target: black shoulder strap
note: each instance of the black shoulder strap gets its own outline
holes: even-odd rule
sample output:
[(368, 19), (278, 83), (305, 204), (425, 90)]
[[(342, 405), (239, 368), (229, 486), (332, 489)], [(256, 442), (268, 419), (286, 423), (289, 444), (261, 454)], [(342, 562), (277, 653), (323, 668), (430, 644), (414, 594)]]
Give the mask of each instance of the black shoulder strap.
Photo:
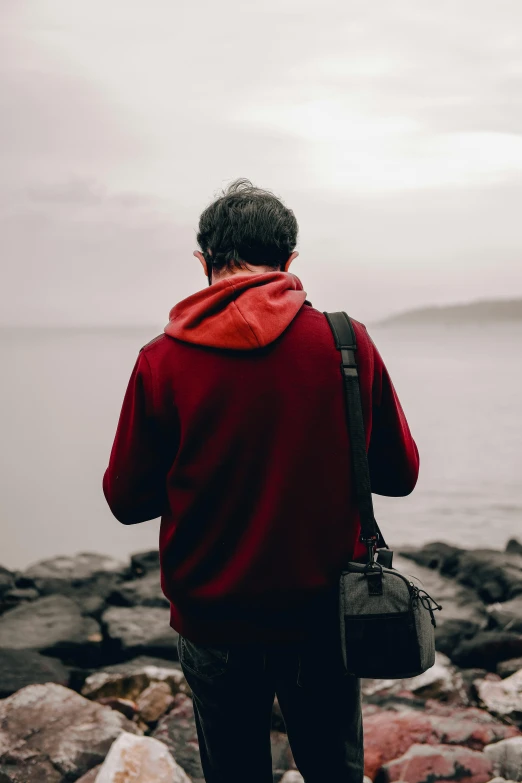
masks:
[(355, 482), (355, 489), (361, 524), (361, 542), (374, 540), (377, 545), (386, 546), (374, 516), (368, 461), (357, 364), (355, 353), (357, 349), (356, 337), (351, 321), (345, 312), (324, 313), (332, 331), (337, 349), (340, 350), (342, 359), (340, 367), (344, 385), (347, 421), (350, 437), (352, 460)]

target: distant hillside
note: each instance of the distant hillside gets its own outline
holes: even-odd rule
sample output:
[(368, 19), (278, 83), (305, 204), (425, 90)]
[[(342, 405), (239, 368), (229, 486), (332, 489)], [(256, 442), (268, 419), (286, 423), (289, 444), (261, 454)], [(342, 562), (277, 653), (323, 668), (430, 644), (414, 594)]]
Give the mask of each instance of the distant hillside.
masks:
[(402, 324), (406, 325), (435, 324), (457, 324), (476, 323), (480, 321), (491, 322), (522, 321), (522, 298), (517, 299), (487, 300), (477, 300), (471, 302), (451, 305), (423, 307), (410, 310), (390, 316), (375, 323), (374, 325), (397, 325)]

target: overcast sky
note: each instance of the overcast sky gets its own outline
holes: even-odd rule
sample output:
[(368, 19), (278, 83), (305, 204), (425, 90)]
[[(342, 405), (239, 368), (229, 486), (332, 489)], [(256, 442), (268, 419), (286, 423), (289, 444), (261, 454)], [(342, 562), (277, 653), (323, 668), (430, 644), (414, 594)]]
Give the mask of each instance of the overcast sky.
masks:
[(321, 0), (234, 0), (177, 2), (163, 0), (0, 0), (0, 255), (1, 261), (0, 324), (166, 324), (171, 306), (207, 284), (199, 263), (192, 255), (200, 211), (234, 178), (245, 177), (277, 194), (294, 210), (300, 227), (297, 259), (291, 265), (317, 309), (344, 309), (364, 323), (409, 307), (490, 297), (522, 296), (522, 3), (518, 0)]

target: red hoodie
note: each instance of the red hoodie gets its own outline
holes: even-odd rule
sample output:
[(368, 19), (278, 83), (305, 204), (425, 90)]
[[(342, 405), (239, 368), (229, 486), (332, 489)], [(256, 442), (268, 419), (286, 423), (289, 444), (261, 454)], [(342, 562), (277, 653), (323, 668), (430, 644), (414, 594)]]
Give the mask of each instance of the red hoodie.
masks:
[[(123, 524), (136, 524), (161, 516), (160, 540), (161, 586), (171, 605), (171, 627), (199, 644), (300, 641), (314, 632), (314, 625), (336, 592), (339, 572), (345, 563), (364, 554), (359, 538), (359, 518), (353, 495), (350, 449), (339, 354), (325, 316), (311, 305), (299, 279), (289, 272), (235, 273), (185, 299), (172, 308), (164, 332), (140, 349), (125, 395), (109, 463), (103, 478), (103, 492), (114, 516)], [(419, 454), (384, 362), (362, 323), (352, 319), (358, 346), (357, 355), (372, 491), (382, 495), (405, 496), (415, 488), (419, 470)]]

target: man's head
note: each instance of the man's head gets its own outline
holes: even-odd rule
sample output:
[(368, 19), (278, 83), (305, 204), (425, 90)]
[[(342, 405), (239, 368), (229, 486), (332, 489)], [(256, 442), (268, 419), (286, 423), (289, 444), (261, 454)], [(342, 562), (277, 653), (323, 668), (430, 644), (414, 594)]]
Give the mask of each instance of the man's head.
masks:
[(289, 209), (271, 192), (254, 187), (248, 179), (238, 179), (232, 183), (222, 195), (209, 205), (200, 216), (197, 238), (201, 251), (194, 251), (194, 255), (200, 260), (210, 285), (212, 281), (237, 272), (248, 272), (259, 273), (273, 271), (286, 271), (299, 252), (293, 252), (297, 241), (298, 225), (293, 212)]

